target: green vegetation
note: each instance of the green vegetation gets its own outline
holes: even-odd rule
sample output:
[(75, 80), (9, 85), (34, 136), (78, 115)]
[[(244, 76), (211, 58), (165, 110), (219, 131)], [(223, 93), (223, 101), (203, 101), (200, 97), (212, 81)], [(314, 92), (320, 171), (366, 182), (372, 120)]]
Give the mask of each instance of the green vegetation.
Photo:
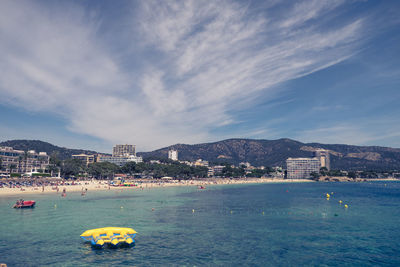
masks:
[(64, 161), (61, 167), (61, 174), (65, 177), (72, 176), (76, 176), (82, 173), (86, 172), (86, 165), (81, 161), (77, 159), (68, 159)]
[(90, 176), (99, 179), (105, 179), (114, 177), (114, 174), (125, 174), (135, 176), (150, 176), (156, 178), (160, 178), (166, 176), (174, 177), (178, 179), (189, 179), (193, 177), (202, 178), (207, 177), (208, 168), (204, 167), (193, 167), (177, 162), (172, 162), (160, 164), (138, 163), (130, 162), (121, 167), (109, 162), (100, 162), (89, 164), (87, 167), (82, 161), (75, 159), (67, 159), (61, 165), (61, 173), (63, 177), (75, 177)]
[(136, 174), (142, 174), (152, 176), (155, 178), (160, 178), (166, 176), (175, 177), (179, 179), (189, 179), (192, 177), (202, 178), (207, 177), (208, 168), (204, 167), (193, 167), (173, 161), (169, 161), (168, 163), (161, 164), (139, 163), (130, 162), (121, 167), (121, 173), (133, 175)]
[(273, 172), (273, 170), (271, 168), (267, 167), (264, 169), (257, 169), (251, 170), (251, 172), (246, 174), (246, 177), (253, 177), (260, 178), (265, 175)]
[(311, 179), (314, 180), (318, 180), (320, 176), (321, 175), (316, 172), (312, 172), (311, 174), (310, 172)]
[(12, 173), (11, 172), (10, 177), (14, 178), (21, 177), (21, 174), (17, 173)]
[(235, 168), (231, 168), (233, 167), (229, 164), (225, 164), (225, 167), (223, 168), (221, 176), (226, 177), (241, 177), (245, 176), (245, 169), (243, 167)]
[(47, 173), (33, 173), (32, 176), (35, 177), (35, 176), (38, 177), (51, 177), (51, 174)]
[(110, 177), (113, 177), (114, 174), (119, 172), (120, 168), (116, 165), (108, 162), (99, 162), (97, 163), (93, 163), (88, 165), (87, 171), (90, 175), (97, 178), (102, 179)]

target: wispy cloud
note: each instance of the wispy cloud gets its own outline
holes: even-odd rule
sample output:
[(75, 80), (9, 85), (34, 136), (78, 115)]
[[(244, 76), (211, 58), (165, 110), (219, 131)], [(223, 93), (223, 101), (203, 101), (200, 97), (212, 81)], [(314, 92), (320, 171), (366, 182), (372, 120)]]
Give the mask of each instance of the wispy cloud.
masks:
[[(245, 3), (228, 1), (142, 1), (132, 15), (131, 23), (121, 30), (131, 33), (131, 43), (117, 45), (129, 51), (135, 46), (135, 59), (140, 69), (131, 69), (108, 45), (112, 42), (103, 39), (99, 22), (101, 18), (88, 16), (81, 6), (69, 4), (67, 11), (56, 8), (50, 10), (36, 2), (2, 1), (0, 5), (0, 27), (2, 59), (0, 63), (0, 101), (23, 107), (30, 110), (43, 110), (60, 114), (68, 120), (70, 130), (98, 137), (111, 142), (128, 142), (137, 144), (140, 148), (149, 149), (178, 142), (199, 142), (214, 139), (209, 134), (210, 130), (235, 121), (232, 111), (249, 107), (257, 97), (272, 95), (276, 85), (311, 73), (341, 61), (357, 53), (365, 22), (361, 17), (326, 30), (317, 24), (308, 25), (309, 20), (317, 20), (341, 5), (343, 1), (305, 1), (301, 4), (288, 6), (289, 13), (277, 22), (269, 18), (269, 10), (253, 11)], [(260, 129), (256, 135), (266, 131)]]

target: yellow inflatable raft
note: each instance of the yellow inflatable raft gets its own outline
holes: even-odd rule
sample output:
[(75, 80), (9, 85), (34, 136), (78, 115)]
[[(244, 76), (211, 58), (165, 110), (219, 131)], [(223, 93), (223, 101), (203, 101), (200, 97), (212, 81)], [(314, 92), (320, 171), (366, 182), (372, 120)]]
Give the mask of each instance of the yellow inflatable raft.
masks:
[(94, 246), (101, 247), (105, 244), (108, 244), (112, 246), (116, 246), (120, 244), (123, 245), (133, 245), (135, 242), (134, 238), (137, 232), (133, 228), (110, 227), (104, 227), (106, 228), (101, 228), (88, 230), (81, 234), (81, 238), (90, 243)]

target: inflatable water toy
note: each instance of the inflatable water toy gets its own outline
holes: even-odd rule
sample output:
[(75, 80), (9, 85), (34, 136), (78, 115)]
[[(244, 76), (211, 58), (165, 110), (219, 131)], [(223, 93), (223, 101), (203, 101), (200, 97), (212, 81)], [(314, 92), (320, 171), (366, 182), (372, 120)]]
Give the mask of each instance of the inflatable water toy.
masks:
[(15, 203), (17, 204), (14, 204), (13, 208), (32, 208), (34, 207), (36, 202), (33, 200), (26, 200), (26, 201), (22, 199), (19, 200)]
[(90, 243), (95, 247), (102, 247), (106, 244), (110, 245), (115, 247), (119, 245), (133, 245), (135, 242), (134, 238), (137, 232), (133, 228), (110, 227), (103, 227), (105, 228), (100, 228), (88, 230), (81, 234), (81, 238)]

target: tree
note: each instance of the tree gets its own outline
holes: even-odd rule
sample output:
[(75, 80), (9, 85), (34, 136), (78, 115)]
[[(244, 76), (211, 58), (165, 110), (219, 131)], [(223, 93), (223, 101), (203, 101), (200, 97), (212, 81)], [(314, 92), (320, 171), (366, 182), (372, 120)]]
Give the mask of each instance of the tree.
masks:
[(311, 172), (310, 175), (312, 180), (318, 180), (319, 178), (319, 174), (316, 172)]
[(228, 164), (223, 168), (222, 172), (223, 176), (228, 177), (240, 177), (245, 175), (245, 170), (242, 168), (233, 168)]
[(53, 152), (50, 156), (49, 163), (59, 167), (61, 167), (62, 162), (59, 158), (59, 153), (57, 152)]
[(78, 175), (83, 172), (84, 172), (86, 168), (85, 163), (77, 159), (68, 159), (64, 161), (62, 165), (61, 172), (63, 176), (74, 176)]
[(49, 168), (47, 168), (51, 175), (52, 177), (54, 174), (54, 172), (58, 172), (59, 171), (59, 167), (55, 166), (57, 165), (51, 164), (47, 167)]
[(358, 176), (357, 175), (356, 172), (352, 171), (348, 172), (348, 177), (354, 179)]
[(328, 169), (326, 167), (322, 167), (321, 166), (320, 171), (321, 176), (327, 176), (328, 174)]
[(129, 162), (127, 163), (123, 166), (121, 168), (121, 172), (127, 174), (133, 174), (137, 172), (136, 163), (134, 162)]
[(118, 165), (108, 162), (95, 162), (97, 163), (93, 163), (88, 166), (88, 173), (93, 176), (100, 179), (107, 178), (112, 178), (116, 172), (118, 172), (120, 169)]
[(3, 164), (2, 159), (3, 158), (0, 158), (0, 170), (3, 170), (2, 162)]

